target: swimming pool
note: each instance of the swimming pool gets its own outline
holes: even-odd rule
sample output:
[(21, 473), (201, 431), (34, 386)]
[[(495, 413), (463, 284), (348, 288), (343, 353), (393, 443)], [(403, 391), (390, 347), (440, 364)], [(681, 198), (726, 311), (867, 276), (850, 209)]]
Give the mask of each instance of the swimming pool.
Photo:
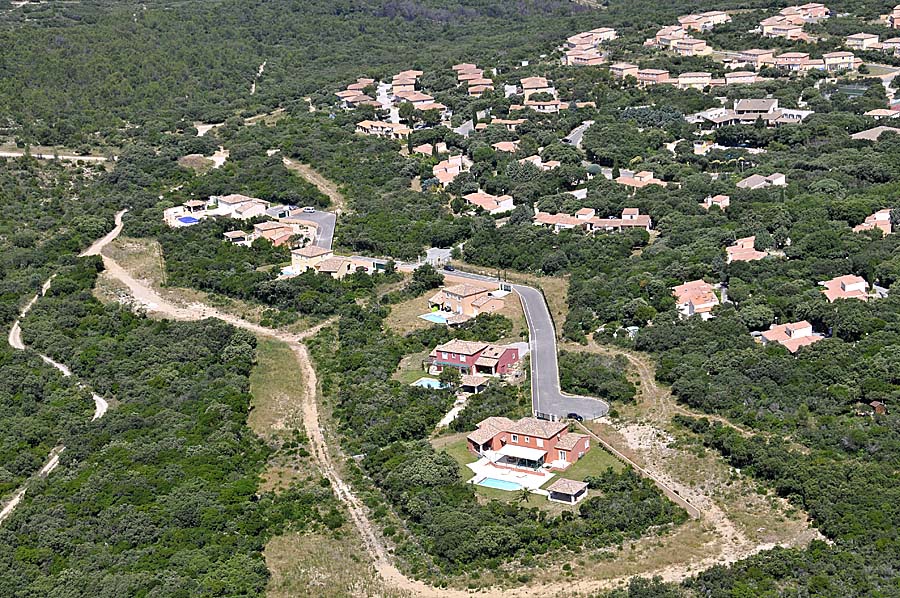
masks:
[(435, 312), (431, 312), (427, 314), (420, 315), (419, 318), (427, 320), (434, 323), (443, 324), (447, 324), (447, 319), (443, 316)]
[(477, 485), (506, 491), (515, 491), (520, 490), (524, 487), (520, 484), (514, 482), (488, 477), (486, 477), (477, 482)]
[(440, 389), (444, 387), (439, 380), (433, 378), (423, 377), (411, 384), (414, 386), (432, 389)]
[(199, 222), (199, 220), (193, 217), (189, 216), (185, 216), (183, 217), (179, 217), (178, 220), (180, 222), (187, 225), (200, 223)]

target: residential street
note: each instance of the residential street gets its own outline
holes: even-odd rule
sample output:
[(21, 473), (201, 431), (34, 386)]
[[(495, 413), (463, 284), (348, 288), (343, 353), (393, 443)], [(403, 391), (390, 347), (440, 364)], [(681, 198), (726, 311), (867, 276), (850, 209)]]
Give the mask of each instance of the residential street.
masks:
[[(532, 404), (533, 412), (540, 417), (557, 418), (564, 418), (573, 412), (589, 421), (604, 416), (609, 412), (609, 404), (597, 398), (569, 395), (561, 391), (559, 382), (558, 361), (555, 329), (547, 304), (541, 291), (529, 286), (517, 284), (510, 284), (511, 289), (521, 298), (529, 330), (531, 370)], [(486, 282), (498, 283), (498, 279), (477, 274), (458, 271), (451, 272), (453, 276)]]
[(567, 136), (563, 140), (564, 143), (571, 145), (579, 149), (581, 149), (582, 138), (587, 129), (595, 122), (591, 120), (587, 120), (577, 127)]
[(336, 213), (316, 210), (316, 212), (302, 215), (302, 219), (311, 221), (317, 223), (317, 229), (316, 238), (314, 242), (315, 245), (326, 249), (332, 249), (336, 220)]

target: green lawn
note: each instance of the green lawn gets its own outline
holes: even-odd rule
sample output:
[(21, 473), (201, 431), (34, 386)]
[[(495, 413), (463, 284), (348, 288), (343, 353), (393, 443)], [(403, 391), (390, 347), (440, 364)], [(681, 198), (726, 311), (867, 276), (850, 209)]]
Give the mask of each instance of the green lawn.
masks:
[(616, 471), (620, 470), (625, 466), (611, 454), (605, 450), (593, 439), (591, 439), (591, 448), (581, 459), (564, 471), (560, 472), (560, 476), (565, 478), (579, 481), (583, 481), (586, 477), (600, 474), (610, 466)]
[[(468, 450), (465, 434), (460, 434), (458, 438), (454, 438), (446, 444), (440, 441), (446, 441), (449, 437), (438, 439), (434, 442), (435, 449), (439, 451), (442, 450), (448, 453), (459, 465), (460, 473), (464, 481), (471, 479), (474, 475), (471, 469), (465, 466), (478, 460), (476, 456)], [(493, 491), (505, 494), (507, 493), (497, 490)], [(488, 491), (494, 489), (484, 489)]]
[(435, 377), (430, 375), (422, 368), (422, 363), (428, 356), (430, 351), (426, 350), (421, 352), (409, 355), (403, 358), (398, 366), (397, 371), (393, 374), (392, 379), (397, 380), (405, 384), (411, 384), (423, 377)]

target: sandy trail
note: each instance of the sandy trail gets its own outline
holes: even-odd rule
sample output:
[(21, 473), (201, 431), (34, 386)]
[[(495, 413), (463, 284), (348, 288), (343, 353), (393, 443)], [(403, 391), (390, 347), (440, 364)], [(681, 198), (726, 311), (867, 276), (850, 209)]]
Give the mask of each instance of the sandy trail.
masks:
[(335, 213), (340, 214), (347, 211), (347, 204), (346, 199), (340, 191), (335, 183), (321, 175), (309, 165), (284, 157), (283, 160), (285, 167), (296, 172), (302, 177), (314, 185), (331, 200)]
[[(11, 347), (17, 350), (27, 350), (22, 338), (21, 321), (28, 313), (41, 296), (45, 296), (51, 287), (54, 276), (50, 276), (42, 286), (41, 290), (24, 306), (18, 318), (14, 321), (8, 336), (8, 342)], [(127, 210), (123, 210), (115, 216), (115, 227), (108, 233), (93, 243), (78, 256), (81, 257), (98, 255), (102, 249), (119, 235), (123, 226), (122, 217)], [(18, 489), (0, 510), (0, 525), (4, 522), (14, 511), (24, 497), (28, 487), (29, 479)], [(47, 477), (59, 464), (60, 454), (65, 450), (65, 446), (58, 446), (51, 451), (47, 460), (41, 468), (33, 477)], [(108, 402), (95, 392), (90, 392), (96, 409), (90, 421), (98, 420), (103, 417), (108, 410), (109, 406)], [(61, 372), (63, 376), (68, 377), (72, 375), (70, 368), (43, 354), (38, 354), (43, 361)], [(78, 383), (79, 388), (87, 388), (84, 384)]]
[[(269, 336), (285, 342), (290, 346), (297, 360), (305, 386), (302, 401), (303, 425), (310, 443), (310, 450), (323, 474), (329, 479), (336, 495), (346, 507), (349, 516), (373, 560), (375, 568), (387, 585), (416, 596), (443, 598), (471, 596), (469, 591), (435, 587), (405, 576), (392, 562), (389, 550), (369, 518), (367, 508), (354, 493), (350, 485), (343, 480), (332, 456), (319, 419), (317, 399), (317, 379), (307, 347), (301, 342), (331, 322), (326, 322), (301, 334), (291, 334), (258, 325), (202, 304), (179, 307), (170, 303), (146, 283), (136, 279), (112, 259), (104, 255), (104, 264), (108, 274), (125, 285), (137, 302), (145, 306), (148, 312), (178, 320), (195, 320), (214, 317), (257, 334)], [(663, 484), (673, 489), (678, 502), (714, 526), (721, 537), (723, 553), (698, 562), (690, 561), (647, 572), (644, 576), (659, 576), (668, 581), (680, 581), (697, 572), (699, 567), (707, 567), (717, 563), (730, 562), (770, 547), (766, 545), (751, 545), (721, 510), (710, 503), (700, 508), (694, 506), (690, 491), (673, 480), (661, 480)], [(512, 589), (496, 588), (486, 589), (487, 595), (514, 598), (523, 598), (541, 594), (549, 596), (596, 592), (621, 586), (632, 576), (613, 578), (589, 578), (569, 580), (559, 584), (536, 583)]]
[[(472, 595), (469, 591), (434, 587), (406, 576), (393, 564), (387, 547), (369, 519), (366, 507), (342, 478), (334, 462), (319, 419), (317, 396), (317, 378), (307, 348), (301, 341), (316, 334), (328, 321), (300, 334), (293, 334), (261, 326), (203, 304), (179, 307), (169, 302), (146, 283), (133, 277), (113, 259), (101, 253), (102, 248), (121, 232), (122, 212), (116, 216), (116, 228), (86, 251), (86, 255), (100, 254), (108, 274), (126, 286), (137, 303), (143, 305), (148, 312), (177, 320), (187, 321), (214, 317), (251, 332), (272, 337), (287, 343), (292, 349), (305, 382), (302, 403), (303, 424), (310, 444), (311, 452), (322, 472), (330, 481), (336, 495), (346, 507), (350, 518), (373, 559), (376, 570), (388, 585), (416, 596), (439, 598), (460, 598)], [(724, 547), (722, 553), (697, 562), (685, 562), (646, 572), (644, 576), (659, 576), (668, 581), (677, 582), (712, 564), (734, 561), (770, 547), (750, 543), (724, 513), (709, 501), (703, 501), (702, 516), (720, 533)], [(589, 593), (620, 586), (633, 576), (624, 576), (616, 578), (585, 578), (545, 584), (539, 582), (513, 589), (491, 588), (483, 591), (485, 595), (523, 598), (541, 594), (555, 596)], [(649, 368), (641, 373), (641, 384), (653, 399), (663, 404), (665, 391), (656, 386)], [(672, 480), (665, 480), (666, 484), (673, 486), (685, 500), (695, 501), (694, 492)], [(20, 495), (13, 500), (22, 500)]]

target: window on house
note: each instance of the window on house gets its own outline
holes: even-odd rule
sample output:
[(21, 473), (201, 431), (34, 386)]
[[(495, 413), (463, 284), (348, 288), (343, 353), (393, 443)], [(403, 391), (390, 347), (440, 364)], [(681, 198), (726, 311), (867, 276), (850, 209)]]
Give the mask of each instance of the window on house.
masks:
[(559, 453), (559, 459), (562, 460), (566, 460), (567, 454), (567, 452), (563, 450), (560, 450)]
[(442, 352), (442, 358), (447, 360), (448, 356), (447, 352)]
[(514, 434), (512, 435), (511, 436), (511, 441), (514, 442), (518, 442), (518, 435)]
[(530, 443), (530, 437), (527, 437), (526, 435), (525, 439), (525, 443)]
[(543, 439), (536, 439), (536, 445), (540, 448), (542, 448), (544, 445)]

